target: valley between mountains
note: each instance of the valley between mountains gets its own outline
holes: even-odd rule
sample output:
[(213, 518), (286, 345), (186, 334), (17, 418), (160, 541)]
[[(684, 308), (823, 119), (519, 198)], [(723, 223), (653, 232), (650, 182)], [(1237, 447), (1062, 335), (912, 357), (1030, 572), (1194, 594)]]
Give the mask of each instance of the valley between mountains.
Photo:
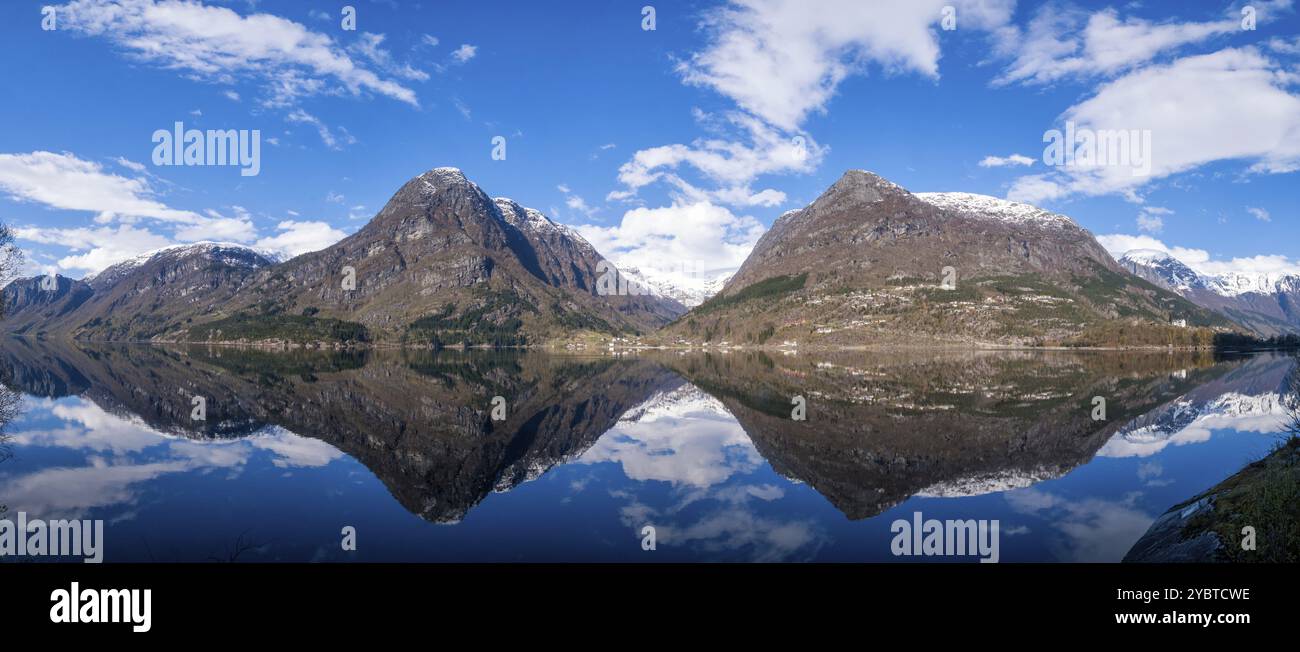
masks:
[(913, 193), (867, 171), (849, 171), (809, 206), (781, 215), (735, 274), (679, 288), (642, 270), (619, 270), (576, 231), (507, 198), (492, 198), (455, 168), (438, 168), (408, 180), (365, 227), (326, 249), (285, 260), (238, 244), (202, 243), (170, 247), (115, 265), (89, 278), (43, 277), (19, 279), (4, 287), (5, 329), (16, 336), (104, 341), (222, 343), (324, 347), (391, 345), (434, 347), (516, 346), (599, 349), (633, 346), (699, 347), (1044, 346), (1208, 346), (1224, 335), (1273, 336), (1300, 332), (1300, 278), (1204, 277), (1162, 253), (1134, 252), (1115, 261), (1090, 233), (1068, 217), (1020, 203), (966, 193)]

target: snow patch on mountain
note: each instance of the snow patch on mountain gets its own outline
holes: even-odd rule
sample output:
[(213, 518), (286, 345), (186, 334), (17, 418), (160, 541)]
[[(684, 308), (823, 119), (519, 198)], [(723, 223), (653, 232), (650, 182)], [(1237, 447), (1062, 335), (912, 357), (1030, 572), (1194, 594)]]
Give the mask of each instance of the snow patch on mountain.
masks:
[(1251, 293), (1269, 295), (1280, 293), (1293, 292), (1300, 288), (1300, 276), (1281, 272), (1230, 272), (1218, 274), (1208, 274), (1199, 272), (1167, 253), (1157, 250), (1141, 249), (1127, 252), (1118, 261), (1130, 269), (1137, 267), (1149, 269), (1167, 285), (1177, 290), (1206, 289), (1225, 297), (1235, 297)]
[(697, 272), (692, 270), (643, 268), (639, 267), (618, 265), (619, 273), (630, 282), (650, 290), (652, 294), (673, 299), (690, 308), (700, 305), (719, 292), (735, 273), (737, 269), (714, 270), (703, 272)]
[(933, 484), (917, 492), (914, 497), (932, 497), (945, 498), (970, 497), (1005, 492), (1029, 487), (1044, 481), (1057, 478), (1063, 474), (1060, 470), (1045, 468), (1027, 470), (1006, 470)]
[(942, 209), (994, 219), (1008, 224), (1045, 226), (1060, 228), (1077, 227), (1073, 220), (1066, 216), (1055, 213), (1027, 204), (984, 195), (960, 192), (932, 192), (930, 193), (915, 193), (915, 197)]
[(179, 259), (196, 255), (219, 255), (218, 261), (231, 266), (254, 269), (283, 262), (288, 258), (279, 252), (232, 243), (206, 241), (168, 246), (143, 253), (84, 278), (85, 282), (116, 277), (138, 268), (156, 259), (165, 258)]

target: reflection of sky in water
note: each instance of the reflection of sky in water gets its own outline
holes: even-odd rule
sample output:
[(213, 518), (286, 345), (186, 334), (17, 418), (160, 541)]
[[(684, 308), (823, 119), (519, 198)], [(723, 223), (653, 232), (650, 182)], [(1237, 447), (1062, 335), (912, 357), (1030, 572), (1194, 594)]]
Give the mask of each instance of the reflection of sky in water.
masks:
[[(947, 482), (869, 519), (850, 521), (809, 485), (777, 475), (721, 403), (690, 385), (657, 394), (633, 410), (585, 452), (510, 491), (491, 494), (458, 524), (425, 523), (400, 506), (372, 471), (328, 444), (272, 426), (235, 440), (191, 440), (155, 431), (138, 419), (110, 414), (85, 398), (26, 399), (26, 413), (9, 426), (15, 458), (0, 466), (0, 502), (36, 518), (104, 518), (108, 561), (225, 559), (240, 540), (256, 544), (241, 560), (631, 561), (752, 560), (891, 561), (889, 523), (921, 510), (927, 518), (1000, 519), (1002, 561), (1117, 561), (1161, 512), (1217, 482), (1268, 451), (1283, 419), (1279, 395), (1227, 393), (1185, 400), (1165, 409), (1169, 419), (1127, 428), (1103, 446), (1094, 459), (1061, 477)], [(358, 528), (358, 553), (339, 550), (340, 530), (345, 524)], [(658, 551), (642, 552), (639, 532), (647, 523), (657, 529)]]

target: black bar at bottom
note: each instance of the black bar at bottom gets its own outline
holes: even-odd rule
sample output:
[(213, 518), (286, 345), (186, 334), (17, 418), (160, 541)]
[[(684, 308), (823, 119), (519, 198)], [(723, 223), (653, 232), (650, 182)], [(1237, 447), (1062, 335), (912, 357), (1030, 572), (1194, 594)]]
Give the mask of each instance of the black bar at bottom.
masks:
[[(655, 629), (726, 625), (726, 612), (738, 610), (750, 624), (838, 623), (841, 627), (917, 627), (933, 633), (955, 625), (1014, 633), (1019, 627), (1112, 635), (1198, 637), (1209, 634), (1237, 636), (1294, 631), (1295, 566), (1243, 565), (694, 565), (241, 565), (75, 565), (0, 563), (0, 608), (5, 621), (54, 640), (69, 637), (125, 636), (179, 641), (237, 639), (270, 628), (324, 636), (381, 631), (388, 635), (467, 626), (482, 621), (507, 623), (497, 635), (526, 635), (526, 624), (567, 629), (593, 618), (604, 618), (607, 626), (638, 628), (637, 623), (653, 621)], [(136, 633), (129, 624), (52, 623), (52, 593), (76, 583), (80, 589), (151, 589), (150, 632)], [(1178, 615), (1205, 614), (1250, 622), (1178, 623)], [(1117, 624), (1117, 617), (1149, 613), (1174, 622)]]

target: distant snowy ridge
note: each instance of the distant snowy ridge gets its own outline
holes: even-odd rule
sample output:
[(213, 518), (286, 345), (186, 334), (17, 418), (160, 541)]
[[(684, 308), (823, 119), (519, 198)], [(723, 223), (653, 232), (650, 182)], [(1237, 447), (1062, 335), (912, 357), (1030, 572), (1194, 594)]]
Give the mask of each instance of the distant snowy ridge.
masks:
[[(124, 261), (108, 267), (95, 274), (87, 276), (82, 280), (89, 282), (101, 278), (107, 278), (123, 274), (140, 267), (159, 257), (169, 257), (180, 258), (196, 254), (223, 251), (230, 251), (250, 253), (265, 260), (266, 264), (275, 264), (286, 261), (286, 256), (276, 251), (232, 243), (205, 241), (201, 242), (172, 245), (143, 253)], [(221, 261), (232, 266), (254, 268), (265, 266), (246, 256), (226, 256)]]
[(932, 192), (928, 193), (915, 193), (915, 197), (942, 209), (989, 218), (1005, 223), (1021, 225), (1033, 225), (1055, 227), (1078, 227), (1071, 218), (1027, 204), (985, 195), (960, 192)]
[(1118, 261), (1129, 267), (1139, 267), (1149, 269), (1169, 286), (1179, 290), (1206, 289), (1222, 296), (1233, 297), (1249, 293), (1266, 294), (1293, 292), (1300, 289), (1300, 275), (1277, 272), (1229, 272), (1218, 274), (1206, 274), (1197, 271), (1166, 252), (1147, 249), (1141, 249), (1126, 252)]

